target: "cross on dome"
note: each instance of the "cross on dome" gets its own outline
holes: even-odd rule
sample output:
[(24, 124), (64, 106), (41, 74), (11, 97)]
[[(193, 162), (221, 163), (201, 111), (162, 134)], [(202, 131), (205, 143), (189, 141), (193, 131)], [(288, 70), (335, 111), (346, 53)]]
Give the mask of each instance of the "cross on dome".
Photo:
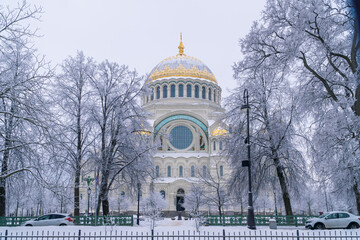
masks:
[(185, 56), (184, 51), (184, 46), (182, 40), (182, 33), (180, 33), (180, 43), (178, 47), (179, 51), (179, 55), (178, 53), (177, 56)]

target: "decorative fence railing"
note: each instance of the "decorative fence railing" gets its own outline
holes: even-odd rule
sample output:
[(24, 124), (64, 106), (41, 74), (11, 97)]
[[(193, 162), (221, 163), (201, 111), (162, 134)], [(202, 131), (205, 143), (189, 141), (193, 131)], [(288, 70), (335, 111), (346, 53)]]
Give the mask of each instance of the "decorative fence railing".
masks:
[[(96, 225), (107, 225), (128, 226), (132, 226), (133, 224), (133, 216), (131, 215), (129, 216), (98, 216), (97, 218)], [(26, 221), (36, 218), (37, 217), (0, 217), (0, 226), (20, 226)], [(75, 224), (78, 225), (88, 225), (95, 226), (95, 216), (77, 216), (79, 217), (74, 217)]]
[(83, 232), (80, 230), (71, 233), (67, 232), (41, 231), (11, 232), (7, 230), (4, 232), (0, 230), (0, 240), (20, 240), (24, 239), (29, 240), (60, 240), (113, 240), (117, 239), (136, 240), (178, 240), (182, 239), (191, 240), (253, 240), (356, 240), (360, 239), (360, 232), (350, 230), (344, 231), (311, 231), (301, 232), (297, 230), (282, 232), (262, 230), (235, 232), (225, 232), (225, 230), (216, 232), (201, 231), (201, 232), (190, 231), (156, 232), (152, 231), (148, 232), (108, 231), (104, 232)]
[(76, 226), (77, 225), (89, 225), (93, 226), (98, 225), (107, 225), (126, 226), (133, 226), (133, 216), (131, 215), (129, 216), (101, 216), (97, 217), (97, 221), (95, 223), (95, 216), (82, 216), (74, 217)]
[[(97, 220), (95, 224), (95, 216), (83, 216), (75, 217), (75, 225), (89, 225), (93, 226), (98, 225), (112, 225), (133, 226), (133, 216), (131, 215), (129, 216), (109, 216), (105, 217), (101, 216), (97, 217)], [(268, 225), (271, 218), (276, 219), (277, 225), (280, 226), (301, 226), (305, 225), (306, 220), (313, 217), (309, 216), (286, 216), (256, 215), (255, 218), (256, 225)], [(219, 216), (203, 216), (202, 219), (203, 224), (207, 225), (222, 226), (236, 226), (247, 225), (247, 215), (239, 215), (237, 216), (222, 216), (221, 220)], [(26, 221), (37, 217), (0, 217), (0, 226), (19, 226)]]
[(26, 221), (36, 218), (37, 217), (0, 217), (0, 226), (19, 226)]
[[(307, 219), (312, 218), (312, 216), (284, 216), (280, 215), (276, 216), (268, 215), (256, 215), (255, 218), (256, 225), (260, 226), (263, 225), (269, 225), (269, 220), (271, 219), (275, 219), (277, 223), (278, 226), (304, 226)], [(245, 215), (240, 215), (238, 216), (222, 216), (220, 219), (220, 216), (203, 216), (202, 219), (203, 224), (207, 225), (222, 226), (220, 225), (227, 226), (234, 226), (247, 225), (247, 216)]]

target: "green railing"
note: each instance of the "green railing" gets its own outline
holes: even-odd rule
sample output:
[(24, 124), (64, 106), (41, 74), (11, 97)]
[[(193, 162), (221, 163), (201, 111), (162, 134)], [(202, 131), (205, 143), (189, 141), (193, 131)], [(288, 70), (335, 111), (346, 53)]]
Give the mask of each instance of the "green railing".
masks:
[[(261, 225), (269, 225), (269, 219), (275, 219), (277, 223), (278, 226), (304, 226), (307, 219), (312, 218), (312, 216), (286, 216), (280, 215), (276, 216), (266, 215), (267, 216), (259, 215), (255, 215), (255, 219), (256, 225), (260, 226)], [(221, 226), (219, 225), (230, 226), (243, 225), (247, 225), (247, 216), (245, 215), (239, 215), (237, 216), (222, 216), (221, 221), (219, 216), (203, 216), (203, 221), (201, 221), (205, 224), (212, 225), (216, 225)]]
[[(133, 224), (133, 217), (132, 215), (130, 216), (106, 216), (108, 217), (101, 216), (97, 217), (97, 221), (96, 225), (111, 225), (132, 226)], [(38, 218), (36, 217), (0, 217), (0, 226), (19, 226), (26, 221), (31, 219)], [(95, 217), (93, 216), (85, 217), (87, 216), (77, 216), (79, 217), (74, 217), (75, 224), (78, 225), (88, 225), (95, 226)]]
[[(109, 225), (128, 226), (132, 226), (133, 224), (133, 216), (131, 215), (129, 216), (101, 216), (97, 217), (97, 221), (96, 225)], [(88, 225), (95, 226), (95, 216), (77, 216), (79, 217), (75, 217), (74, 216), (76, 225)]]
[(33, 219), (37, 217), (0, 217), (0, 226), (20, 226), (23, 222)]

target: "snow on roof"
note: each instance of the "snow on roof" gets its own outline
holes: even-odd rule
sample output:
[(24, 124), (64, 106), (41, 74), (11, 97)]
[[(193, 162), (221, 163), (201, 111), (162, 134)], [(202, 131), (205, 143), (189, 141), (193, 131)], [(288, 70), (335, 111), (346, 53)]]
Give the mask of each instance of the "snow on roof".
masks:
[(214, 120), (208, 120), (209, 127), (210, 127), (217, 121)]
[(169, 158), (180, 158), (178, 157), (189, 158), (195, 157), (199, 158), (204, 157), (208, 157), (211, 155), (208, 153), (203, 153), (185, 152), (157, 152), (154, 156), (154, 157)]
[(156, 178), (154, 181), (154, 183), (172, 183), (179, 180), (183, 180), (188, 182), (191, 183), (198, 183), (199, 181), (199, 179), (194, 177), (190, 178), (177, 178), (171, 177), (168, 177), (164, 178)]

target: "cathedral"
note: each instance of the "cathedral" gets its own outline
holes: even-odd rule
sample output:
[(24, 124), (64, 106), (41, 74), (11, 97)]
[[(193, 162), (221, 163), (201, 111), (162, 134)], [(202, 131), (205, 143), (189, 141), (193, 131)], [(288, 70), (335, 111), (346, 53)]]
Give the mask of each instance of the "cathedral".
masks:
[(178, 54), (164, 59), (153, 68), (146, 83), (150, 90), (151, 94), (142, 97), (142, 104), (144, 108), (151, 116), (148, 120), (151, 126), (154, 137), (160, 144), (154, 157), (154, 168), (153, 190), (159, 192), (168, 203), (168, 207), (164, 212), (169, 214), (185, 210), (183, 204), (184, 198), (191, 188), (192, 184), (198, 183), (200, 178), (204, 178), (215, 175), (224, 181), (227, 166), (220, 153), (225, 147), (224, 139), (228, 134), (225, 126), (221, 121), (225, 114), (225, 110), (221, 105), (221, 95), (222, 91), (211, 69), (198, 59), (185, 54), (182, 40), (181, 38), (178, 48)]

